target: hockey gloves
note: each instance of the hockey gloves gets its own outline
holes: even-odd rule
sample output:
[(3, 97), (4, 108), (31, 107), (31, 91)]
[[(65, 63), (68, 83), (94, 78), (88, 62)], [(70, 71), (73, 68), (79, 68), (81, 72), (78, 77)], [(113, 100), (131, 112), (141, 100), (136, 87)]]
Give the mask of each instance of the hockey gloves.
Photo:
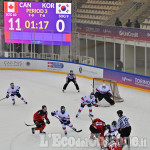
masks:
[(7, 93), (6, 98), (9, 98), (9, 95)]
[(68, 125), (70, 124), (70, 120), (60, 119), (61, 124)]
[(70, 120), (69, 120), (65, 122), (64, 121), (64, 125), (69, 125), (70, 124)]
[(37, 121), (35, 121), (35, 126), (36, 124), (37, 128), (41, 128), (42, 124), (41, 124)]
[(50, 124), (50, 122), (48, 118), (46, 121), (47, 124)]
[(53, 112), (51, 112), (51, 115), (54, 116), (56, 114)]
[(98, 107), (100, 106), (96, 104), (93, 106)]

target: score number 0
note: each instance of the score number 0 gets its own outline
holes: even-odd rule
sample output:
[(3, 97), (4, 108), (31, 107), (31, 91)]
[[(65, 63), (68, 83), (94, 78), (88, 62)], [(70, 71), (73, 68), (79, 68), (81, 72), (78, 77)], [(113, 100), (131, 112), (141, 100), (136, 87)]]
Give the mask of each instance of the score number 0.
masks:
[[(58, 32), (63, 32), (65, 29), (65, 24), (63, 20), (58, 20), (56, 23), (56, 28)], [(60, 30), (59, 26), (60, 22), (62, 24), (62, 28)]]
[[(65, 29), (65, 22), (63, 20), (59, 19), (56, 23), (56, 28), (58, 32), (63, 32)], [(17, 31), (21, 31), (20, 24), (20, 18), (16, 19), (15, 23), (17, 23), (17, 28), (16, 29)], [(13, 23), (13, 18), (11, 18), (8, 22), (10, 23), (10, 27), (9, 30), (14, 30)], [(27, 22), (28, 24), (28, 28), (30, 28), (29, 22), (30, 23), (28, 20), (26, 23), (25, 21), (25, 27)], [(61, 24), (62, 25), (61, 30), (59, 26), (59, 25)], [(44, 29), (42, 27), (38, 29)], [(31, 23), (33, 26), (33, 21)], [(41, 21), (39, 24), (41, 25)], [(48, 26), (48, 25), (49, 24), (45, 25)], [(31, 28), (32, 28), (32, 27), (31, 26)]]

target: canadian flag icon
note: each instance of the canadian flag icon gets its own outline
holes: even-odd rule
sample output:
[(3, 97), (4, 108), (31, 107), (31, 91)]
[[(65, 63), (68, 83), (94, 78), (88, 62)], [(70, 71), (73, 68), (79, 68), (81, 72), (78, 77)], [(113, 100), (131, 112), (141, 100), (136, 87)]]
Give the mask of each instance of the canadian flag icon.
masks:
[(18, 2), (4, 2), (4, 12), (16, 12), (17, 14), (18, 10)]

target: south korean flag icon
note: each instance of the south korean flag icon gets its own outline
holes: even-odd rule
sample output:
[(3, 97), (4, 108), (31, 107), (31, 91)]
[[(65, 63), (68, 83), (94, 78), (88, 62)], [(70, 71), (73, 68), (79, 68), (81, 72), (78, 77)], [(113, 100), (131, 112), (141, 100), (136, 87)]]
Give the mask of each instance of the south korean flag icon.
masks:
[(56, 14), (71, 14), (71, 3), (56, 3)]

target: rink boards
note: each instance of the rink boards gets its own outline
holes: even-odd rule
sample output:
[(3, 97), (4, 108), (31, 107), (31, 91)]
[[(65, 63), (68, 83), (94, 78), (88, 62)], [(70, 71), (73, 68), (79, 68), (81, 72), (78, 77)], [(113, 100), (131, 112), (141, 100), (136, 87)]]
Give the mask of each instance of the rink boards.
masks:
[(116, 80), (118, 84), (119, 85), (144, 91), (149, 92), (150, 92), (150, 77), (146, 76), (117, 71), (109, 69), (92, 66), (83, 64), (69, 62), (63, 61), (50, 60), (38, 59), (31, 59), (5, 58), (1, 58), (0, 61), (0, 70), (12, 70), (31, 71), (37, 71), (46, 72), (57, 73), (66, 74), (72, 70), (73, 70), (75, 74), (79, 77), (88, 78), (88, 79), (97, 78), (106, 78), (114, 80)]

